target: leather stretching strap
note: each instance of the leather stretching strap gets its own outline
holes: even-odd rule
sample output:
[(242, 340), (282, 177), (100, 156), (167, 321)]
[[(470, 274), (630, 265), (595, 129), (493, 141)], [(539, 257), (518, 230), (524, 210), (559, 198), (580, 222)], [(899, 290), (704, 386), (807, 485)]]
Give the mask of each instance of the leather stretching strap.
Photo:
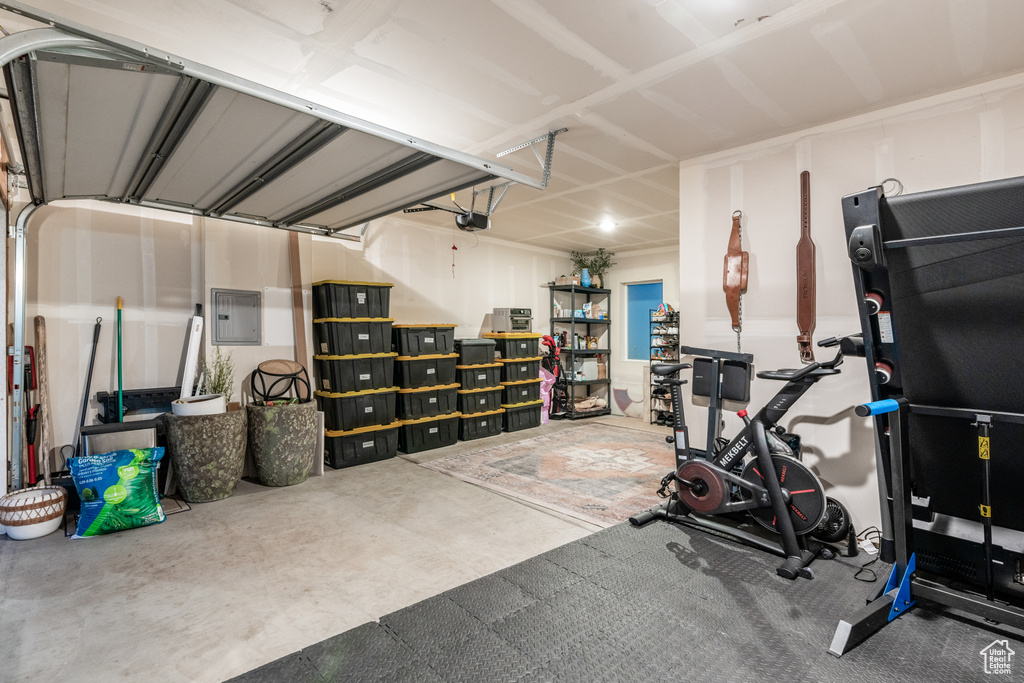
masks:
[(809, 172), (805, 171), (800, 174), (801, 194), (801, 236), (797, 246), (797, 324), (799, 331), (797, 338), (801, 362), (811, 364), (814, 360), (812, 337), (816, 323), (815, 262), (815, 246), (810, 235), (810, 195)]
[(749, 253), (741, 250), (740, 222), (742, 211), (735, 211), (732, 216), (732, 228), (727, 252), (724, 262), (723, 289), (726, 295), (726, 300), (731, 316), (732, 328), (735, 332), (740, 332), (740, 295), (745, 293), (747, 286)]

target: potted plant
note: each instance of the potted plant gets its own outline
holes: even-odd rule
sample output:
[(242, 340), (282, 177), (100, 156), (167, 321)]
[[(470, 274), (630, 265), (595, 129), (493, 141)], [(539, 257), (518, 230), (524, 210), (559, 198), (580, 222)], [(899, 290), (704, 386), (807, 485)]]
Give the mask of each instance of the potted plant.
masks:
[[(224, 498), (233, 494), (243, 470), (247, 440), (246, 413), (242, 411), (225, 412), (225, 406), (232, 396), (234, 387), (233, 360), (218, 348), (211, 364), (203, 361), (206, 393), (171, 405), (176, 409), (167, 418), (167, 431), (168, 445), (178, 484), (184, 498), (189, 502), (207, 502)], [(217, 404), (220, 410), (199, 412), (194, 409)]]
[(229, 406), (234, 387), (234, 379), (233, 362), (230, 355), (222, 355), (218, 346), (212, 366), (205, 360), (202, 361), (203, 374), (204, 380), (201, 394), (179, 399), (172, 402), (172, 412), (176, 415), (206, 415), (226, 412), (229, 408), (234, 409), (238, 408), (237, 404)]
[(592, 252), (587, 253), (583, 252), (571, 251), (571, 257), (574, 268), (581, 273), (586, 270), (590, 277), (592, 286), (596, 287), (600, 287), (603, 281), (606, 272), (616, 265), (610, 258), (614, 255), (602, 247)]
[(185, 500), (191, 503), (209, 502), (232, 496), (243, 471), (247, 443), (246, 414), (243, 410), (214, 414), (187, 416), (167, 415), (167, 433), (168, 445), (178, 485)]
[(212, 365), (205, 360), (203, 362), (203, 371), (205, 375), (205, 386), (208, 394), (222, 394), (229, 405), (233, 396), (235, 384), (233, 359), (230, 354), (222, 354), (219, 345), (215, 352)]

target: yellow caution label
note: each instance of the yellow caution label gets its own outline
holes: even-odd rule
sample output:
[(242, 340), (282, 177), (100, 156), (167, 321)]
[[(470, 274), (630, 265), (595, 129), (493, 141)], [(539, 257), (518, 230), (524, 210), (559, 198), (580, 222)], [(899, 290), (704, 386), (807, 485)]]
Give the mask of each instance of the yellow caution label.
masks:
[(984, 505), (979, 505), (980, 513), (983, 518), (991, 518), (991, 507)]
[(990, 438), (986, 436), (978, 436), (979, 446), (979, 458), (985, 460), (990, 460)]

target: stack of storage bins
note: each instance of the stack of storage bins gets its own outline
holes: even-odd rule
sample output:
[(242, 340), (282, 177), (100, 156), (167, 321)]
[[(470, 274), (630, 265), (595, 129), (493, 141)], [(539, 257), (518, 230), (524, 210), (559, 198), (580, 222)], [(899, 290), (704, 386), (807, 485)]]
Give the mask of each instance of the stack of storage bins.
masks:
[(393, 345), (398, 354), (395, 359), (398, 387), (398, 415), (400, 426), (397, 447), (404, 453), (414, 453), (455, 444), (457, 440), (459, 415), (457, 408), (457, 356), (454, 337), (455, 325), (402, 325), (393, 325)]
[(335, 469), (394, 457), (397, 453), (400, 426), (396, 419), (397, 388), (394, 384), (395, 353), (391, 352), (392, 322), (389, 313), (391, 283), (323, 281), (313, 285), (314, 376), (316, 401), (325, 418), (325, 464)]
[(495, 340), (499, 356), (502, 394), (503, 422), (504, 431), (511, 432), (540, 426), (543, 401), (540, 396), (540, 334), (532, 333), (488, 333), (483, 337)]
[(461, 388), (458, 393), (459, 410), (462, 414), (459, 426), (459, 439), (464, 440), (471, 440), (500, 434), (502, 427), (502, 417), (504, 410), (501, 406), (502, 389), (500, 385), (500, 364), (494, 362), (495, 342), (489, 339), (464, 339), (455, 341), (458, 354), (458, 363), (457, 367)]

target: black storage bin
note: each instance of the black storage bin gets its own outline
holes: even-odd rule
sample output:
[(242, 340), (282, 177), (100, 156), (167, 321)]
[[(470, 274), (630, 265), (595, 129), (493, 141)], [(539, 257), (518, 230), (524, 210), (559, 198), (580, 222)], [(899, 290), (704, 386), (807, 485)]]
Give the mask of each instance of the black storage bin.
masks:
[(392, 458), (397, 455), (400, 423), (396, 421), (386, 425), (378, 425), (346, 431), (325, 431), (325, 442), (324, 461), (327, 466), (336, 469)]
[(463, 415), (459, 418), (458, 438), (463, 441), (499, 435), (502, 430), (502, 416), (505, 409), (499, 409), (482, 413)]
[(532, 402), (541, 399), (540, 390), (541, 378), (531, 380), (526, 380), (515, 382), (502, 382), (502, 404), (514, 404)]
[(488, 339), (455, 339), (455, 352), (459, 354), (459, 365), (489, 364), (494, 362), (494, 355), (496, 344), (494, 340)]
[(314, 392), (319, 409), (324, 412), (325, 429), (335, 431), (347, 431), (359, 428), (392, 423), (396, 418), (396, 399), (398, 391), (397, 386), (392, 388), (342, 393)]
[(487, 333), (482, 336), (487, 339), (493, 339), (496, 343), (498, 352), (502, 359), (530, 358), (539, 356), (540, 352), (539, 346), (541, 335), (537, 333), (521, 333), (509, 332), (507, 333)]
[(394, 386), (394, 363), (395, 353), (379, 353), (342, 356), (320, 355), (314, 356), (315, 385), (318, 390), (325, 392), (344, 392), (386, 388)]
[(394, 349), (402, 356), (415, 356), (441, 354), (443, 355), (455, 353), (454, 325), (415, 325), (402, 324), (393, 326), (393, 339)]
[(470, 389), (491, 388), (499, 386), (501, 379), (501, 363), (492, 363), (473, 365), (457, 365), (457, 379), (462, 389)]
[(535, 379), (540, 377), (540, 365), (541, 359), (538, 355), (537, 357), (518, 359), (503, 359), (499, 361), (501, 364), (501, 382), (514, 382)]
[(320, 355), (334, 355), (341, 356), (361, 354), (374, 354), (390, 352), (392, 324), (393, 320), (389, 318), (322, 318), (313, 320), (315, 351)]
[(399, 450), (404, 453), (409, 454), (456, 444), (458, 437), (458, 426), (460, 415), (457, 411), (449, 415), (412, 420), (402, 421), (399, 431)]
[(401, 388), (418, 388), (428, 386), (436, 386), (456, 383), (457, 354), (451, 353), (444, 355), (428, 355), (411, 357), (407, 356), (399, 356), (395, 359), (397, 382)]
[(388, 283), (325, 280), (313, 284), (313, 305), (315, 318), (384, 318), (389, 317), (390, 291), (394, 284)]
[(501, 405), (502, 391), (501, 386), (492, 388), (478, 389), (458, 389), (458, 411), (465, 414), (488, 412), (499, 409)]
[(398, 395), (397, 416), (399, 420), (410, 420), (453, 413), (457, 411), (457, 392), (459, 385), (454, 383), (446, 385), (417, 388), (406, 388), (400, 389)]
[(503, 415), (503, 429), (508, 433), (530, 428), (539, 427), (541, 423), (541, 415), (543, 404), (542, 399), (532, 402), (501, 406), (505, 411)]

